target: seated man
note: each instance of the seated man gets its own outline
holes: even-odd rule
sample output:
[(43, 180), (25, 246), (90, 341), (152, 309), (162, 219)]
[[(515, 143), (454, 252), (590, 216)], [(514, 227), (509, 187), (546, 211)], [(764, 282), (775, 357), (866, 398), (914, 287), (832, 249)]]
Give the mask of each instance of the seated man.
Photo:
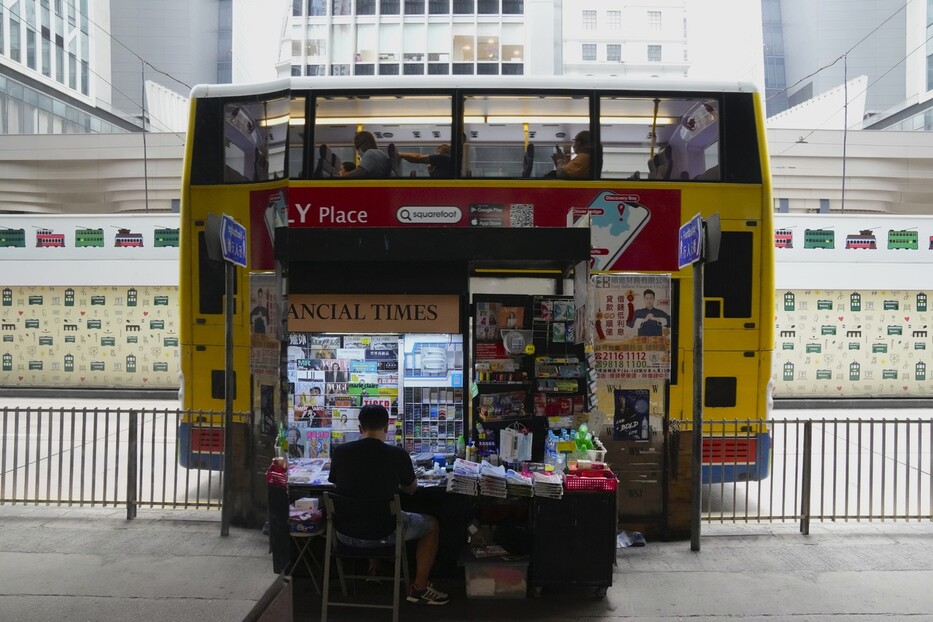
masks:
[(450, 152), (450, 145), (445, 143), (440, 145), (436, 148), (435, 153), (430, 155), (411, 153), (399, 153), (399, 157), (407, 161), (414, 163), (427, 163), (430, 177), (435, 178), (453, 178), (452, 162)]
[(592, 143), (589, 131), (584, 130), (577, 133), (573, 140), (573, 151), (575, 155), (572, 159), (570, 153), (559, 150), (552, 155), (556, 170), (556, 177), (562, 179), (591, 179), (591, 161)]
[[(350, 497), (380, 499), (390, 499), (398, 490), (410, 494), (416, 490), (417, 482), (410, 457), (402, 448), (386, 444), (389, 415), (385, 407), (371, 404), (362, 407), (359, 412), (360, 439), (334, 448), (331, 461), (330, 481), (334, 484), (338, 494)], [(409, 602), (432, 605), (442, 605), (448, 602), (448, 595), (435, 589), (428, 580), (438, 550), (439, 530), (437, 522), (433, 517), (416, 513), (402, 512), (405, 540), (417, 540), (415, 579), (410, 583), (407, 598)], [(344, 544), (360, 548), (385, 546), (394, 543), (394, 533), (386, 540), (365, 540), (345, 537), (337, 531), (336, 538)]]
[(388, 155), (378, 149), (375, 137), (370, 131), (360, 131), (354, 137), (354, 147), (360, 154), (360, 162), (355, 169), (342, 175), (343, 178), (363, 178), (386, 179), (392, 177), (392, 163)]

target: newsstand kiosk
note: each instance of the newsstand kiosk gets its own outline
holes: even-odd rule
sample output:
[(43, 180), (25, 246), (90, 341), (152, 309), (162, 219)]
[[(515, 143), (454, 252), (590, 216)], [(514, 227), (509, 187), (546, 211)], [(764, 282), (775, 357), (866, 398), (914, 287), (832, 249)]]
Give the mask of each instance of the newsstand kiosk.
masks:
[[(312, 460), (328, 457), (333, 446), (357, 438), (357, 408), (366, 403), (384, 404), (390, 412), (390, 440), (404, 447), (418, 464), (442, 459), (449, 463), (466, 450), (477, 459), (507, 451), (498, 444), (503, 428), (532, 433), (529, 460), (543, 462), (549, 419), (561, 418), (569, 427), (587, 411), (587, 360), (579, 334), (586, 315), (590, 229), (583, 227), (496, 228), (492, 227), (343, 228), (293, 227), (275, 229), (275, 253), (285, 291), (286, 349), (282, 378), (287, 394), (290, 455)], [(552, 585), (573, 584), (595, 588), (601, 596), (611, 583), (615, 552), (616, 506), (615, 487), (604, 483), (597, 489), (568, 491), (564, 499), (520, 499), (523, 510), (506, 509), (509, 499), (470, 498), (437, 489), (433, 501), (440, 504), (442, 540), (436, 568), (460, 569), (469, 530), (491, 516), (525, 553), (526, 584), (504, 592), (496, 582), (496, 571), (516, 560), (467, 558), (468, 593), (475, 586), (480, 596), (524, 595)], [(311, 481), (288, 485), (291, 499), (320, 493)], [(572, 565), (553, 542), (577, 542)], [(577, 303), (563, 292), (570, 278), (578, 290)]]

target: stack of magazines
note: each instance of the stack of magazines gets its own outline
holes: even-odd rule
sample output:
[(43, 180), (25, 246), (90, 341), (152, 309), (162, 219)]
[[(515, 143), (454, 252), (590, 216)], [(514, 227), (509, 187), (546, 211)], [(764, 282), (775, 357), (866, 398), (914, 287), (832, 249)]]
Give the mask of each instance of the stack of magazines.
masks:
[(503, 466), (494, 466), (484, 459), (480, 467), (480, 494), (486, 496), (504, 498), (508, 497), (506, 482), (506, 472)]
[(475, 496), (477, 495), (477, 490), (480, 473), (480, 464), (458, 458), (454, 461), (454, 468), (448, 479), (446, 488), (447, 492)]
[(557, 499), (562, 498), (563, 491), (562, 478), (559, 473), (549, 473), (535, 472), (533, 475), (533, 481), (534, 495), (538, 497), (545, 497)]
[(530, 475), (526, 476), (514, 470), (510, 469), (506, 473), (506, 482), (508, 495), (520, 497), (531, 497), (534, 495), (533, 488), (533, 479)]

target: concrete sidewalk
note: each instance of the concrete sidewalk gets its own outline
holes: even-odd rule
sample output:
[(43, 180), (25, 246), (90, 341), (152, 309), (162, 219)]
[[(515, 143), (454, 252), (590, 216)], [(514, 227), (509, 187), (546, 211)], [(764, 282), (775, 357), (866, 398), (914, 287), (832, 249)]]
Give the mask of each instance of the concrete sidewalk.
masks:
[[(567, 589), (542, 593), (541, 597), (510, 600), (466, 599), (463, 580), (437, 578), (438, 587), (451, 593), (451, 603), (442, 607), (422, 607), (403, 603), (401, 619), (410, 622), (449, 622), (533, 620), (537, 622), (574, 622), (592, 620), (653, 622), (741, 620), (745, 622), (878, 620), (912, 622), (933, 620), (933, 523), (904, 523), (811, 524), (811, 536), (800, 535), (794, 523), (760, 526), (704, 526), (700, 552), (691, 552), (689, 542), (647, 543), (646, 547), (619, 549), (613, 583), (604, 599), (593, 598), (592, 591)], [(295, 580), (295, 621), (320, 620), (320, 600), (311, 590), (307, 580)], [(328, 619), (337, 622), (356, 620), (390, 620), (389, 613), (335, 609)]]
[[(452, 593), (452, 602), (446, 607), (419, 607), (403, 603), (402, 620), (419, 622), (456, 622), (470, 620), (529, 620), (542, 621), (614, 620), (710, 622), (716, 620), (778, 621), (871, 620), (912, 621), (933, 620), (933, 523), (929, 522), (812, 523), (810, 536), (799, 535), (796, 523), (765, 525), (704, 525), (700, 553), (691, 552), (688, 542), (648, 542), (646, 547), (619, 549), (613, 584), (604, 600), (593, 599), (591, 591), (571, 590), (545, 593), (538, 599), (498, 600), (466, 599), (462, 575), (438, 579), (438, 586)], [(0, 618), (1, 622), (90, 621), (239, 621), (249, 614), (276, 580), (266, 538), (258, 530), (231, 529), (229, 537), (220, 537), (219, 512), (140, 511), (137, 519), (127, 522), (124, 510), (0, 505)], [(319, 620), (320, 602), (305, 579), (295, 579), (295, 621)], [(335, 610), (333, 621), (391, 619), (385, 611)]]
[(0, 505), (0, 619), (4, 622), (44, 622), (52, 620), (107, 622), (146, 621), (227, 622), (243, 620), (275, 580), (267, 539), (260, 531), (231, 528), (228, 537), (220, 537), (220, 511), (157, 511), (140, 509), (136, 519), (127, 521), (125, 508), (115, 509)]

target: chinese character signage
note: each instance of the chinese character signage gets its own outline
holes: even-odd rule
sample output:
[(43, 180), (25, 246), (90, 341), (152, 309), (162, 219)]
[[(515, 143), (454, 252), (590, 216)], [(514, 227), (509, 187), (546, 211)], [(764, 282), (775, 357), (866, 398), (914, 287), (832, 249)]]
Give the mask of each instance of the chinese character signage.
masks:
[(592, 276), (591, 300), (593, 335), (597, 376), (603, 379), (668, 379), (670, 375), (671, 345), (671, 280), (669, 275), (612, 274)]

